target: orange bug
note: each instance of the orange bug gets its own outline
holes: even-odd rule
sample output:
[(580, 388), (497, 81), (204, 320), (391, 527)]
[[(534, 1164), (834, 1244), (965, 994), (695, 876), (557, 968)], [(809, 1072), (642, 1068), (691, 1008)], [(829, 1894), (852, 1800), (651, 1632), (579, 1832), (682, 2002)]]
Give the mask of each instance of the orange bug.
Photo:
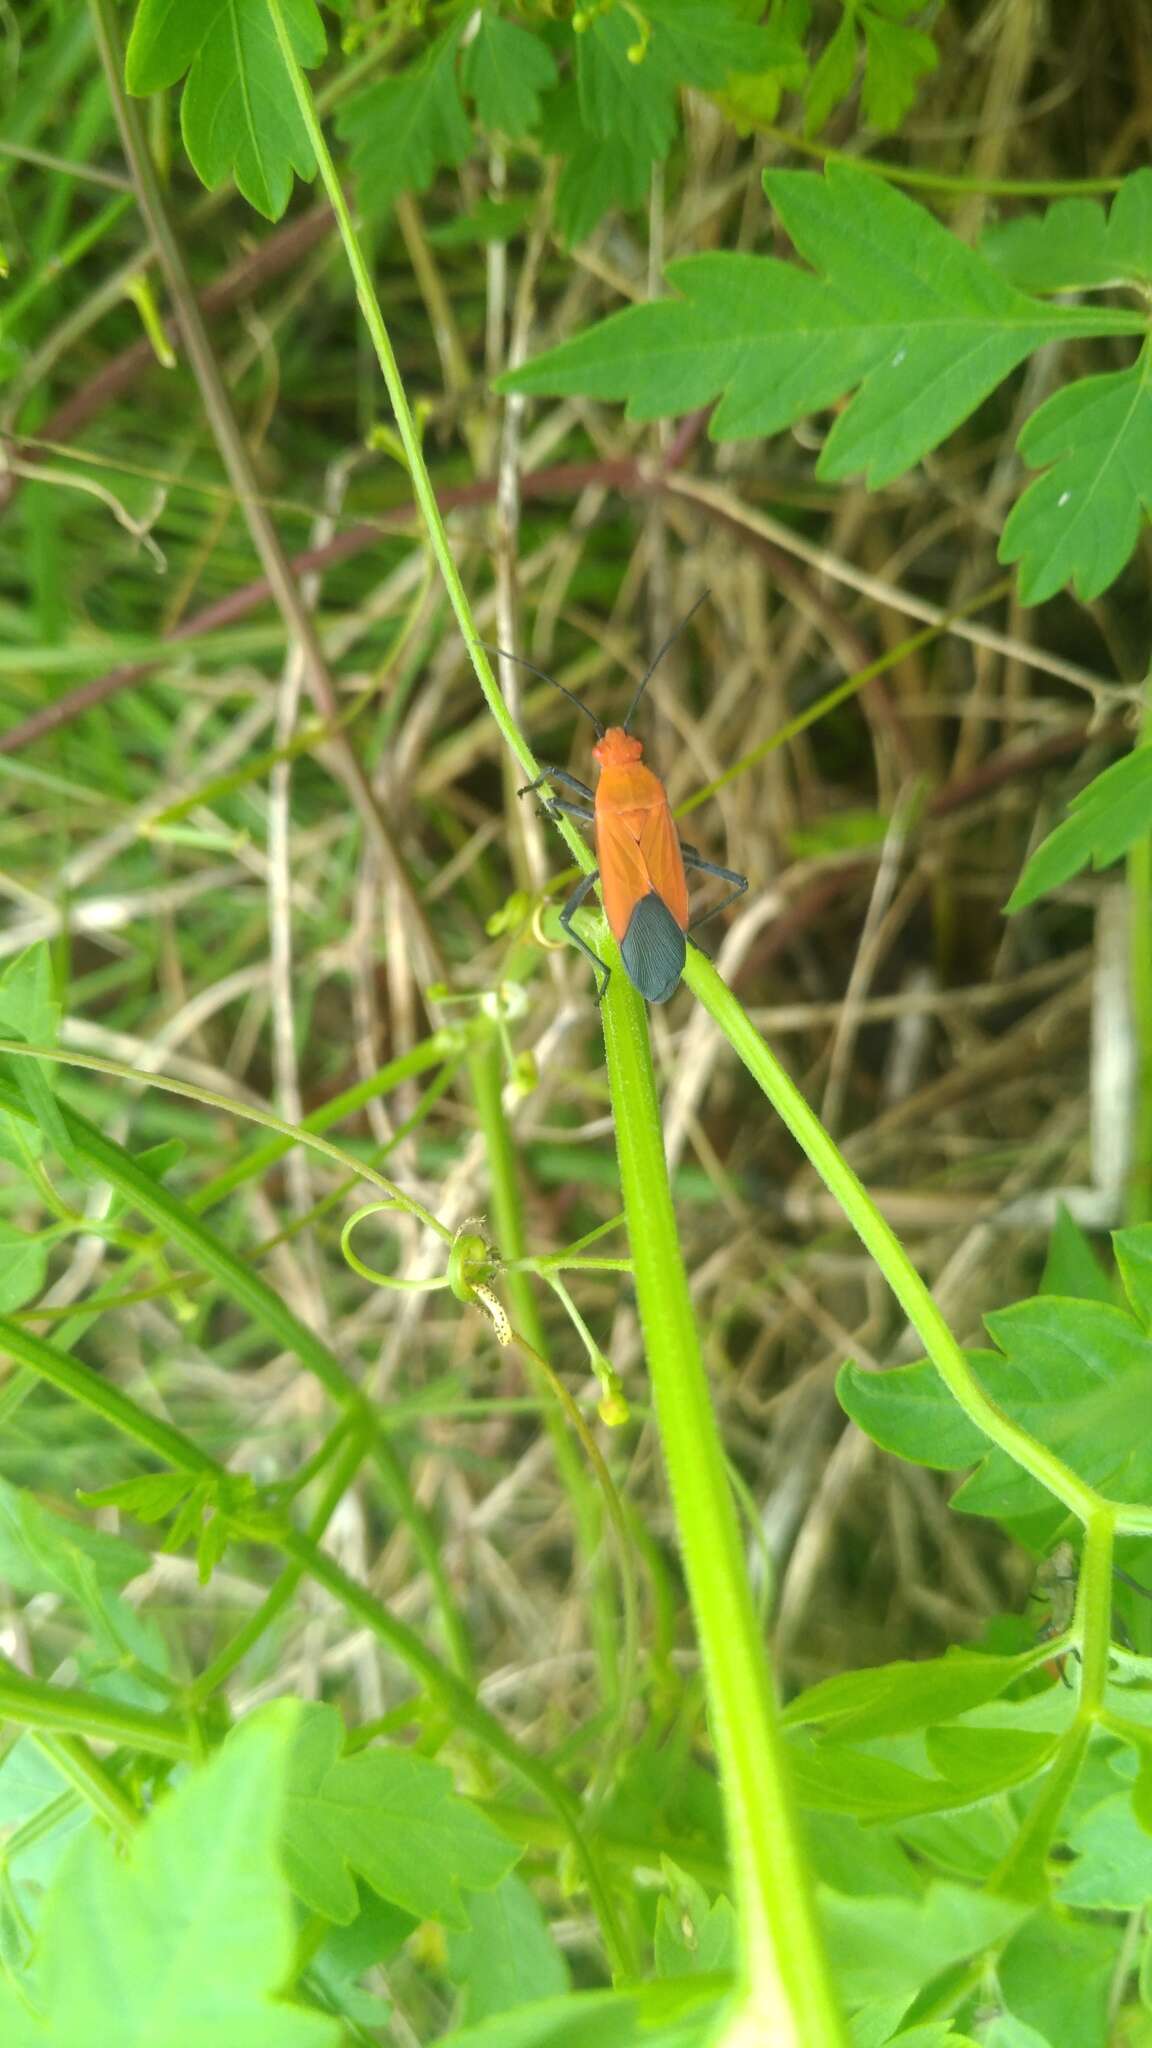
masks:
[[(562, 767), (551, 766), (517, 794), (523, 796), (552, 781), (575, 791), (582, 801), (579, 805), (552, 796), (545, 805), (552, 816), (561, 811), (593, 826), (599, 868), (581, 878), (560, 913), (561, 926), (598, 969), (597, 1003), (603, 999), (612, 971), (574, 927), (573, 919), (599, 877), (605, 914), (629, 981), (648, 1002), (663, 1002), (672, 996), (682, 979), (690, 931), (725, 907), (748, 888), (747, 877), (710, 862), (680, 840), (663, 783), (642, 760), (643, 747), (628, 729), (648, 682), (669, 646), (707, 595), (706, 591), (659, 649), (637, 689), (622, 725), (605, 728), (583, 702), (542, 670), (532, 670), (556, 687), (591, 720), (597, 735), (593, 753), (600, 774), (595, 792)], [(690, 918), (686, 868), (715, 876), (733, 885), (721, 902), (696, 918)]]

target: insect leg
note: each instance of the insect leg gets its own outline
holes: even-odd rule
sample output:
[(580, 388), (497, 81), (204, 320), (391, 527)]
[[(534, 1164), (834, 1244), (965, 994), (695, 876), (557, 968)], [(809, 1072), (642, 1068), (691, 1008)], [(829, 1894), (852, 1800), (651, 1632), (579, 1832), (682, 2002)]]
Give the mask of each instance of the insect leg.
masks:
[(747, 877), (704, 859), (695, 848), (682, 844), (681, 851), (686, 867), (699, 872), (712, 875), (733, 885), (727, 895), (718, 903), (690, 921), (689, 930), (693, 930), (726, 908), (748, 889)]
[(598, 878), (598, 871), (594, 870), (583, 876), (565, 903), (559, 914), (560, 924), (576, 945), (593, 963), (598, 972), (597, 993), (597, 1005), (602, 1001), (610, 979), (611, 971), (574, 927), (572, 921), (576, 912), (583, 904)]
[(549, 766), (533, 781), (517, 790), (517, 795), (521, 797), (536, 790), (547, 782), (557, 782), (574, 791), (589, 804), (594, 804), (594, 791), (566, 770), (556, 766)]
[(552, 798), (543, 806), (550, 816), (560, 812), (572, 817), (585, 824), (595, 824), (595, 815), (593, 811), (575, 804), (559, 799)]

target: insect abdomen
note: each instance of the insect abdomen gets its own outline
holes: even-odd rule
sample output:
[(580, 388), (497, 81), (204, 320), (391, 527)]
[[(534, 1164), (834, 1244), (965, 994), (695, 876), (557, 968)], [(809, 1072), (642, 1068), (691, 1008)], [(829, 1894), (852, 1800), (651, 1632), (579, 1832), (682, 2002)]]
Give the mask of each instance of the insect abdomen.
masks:
[(679, 985), (686, 960), (686, 936), (660, 896), (651, 890), (636, 903), (620, 943), (621, 958), (629, 980), (646, 1000), (656, 1003), (669, 999)]

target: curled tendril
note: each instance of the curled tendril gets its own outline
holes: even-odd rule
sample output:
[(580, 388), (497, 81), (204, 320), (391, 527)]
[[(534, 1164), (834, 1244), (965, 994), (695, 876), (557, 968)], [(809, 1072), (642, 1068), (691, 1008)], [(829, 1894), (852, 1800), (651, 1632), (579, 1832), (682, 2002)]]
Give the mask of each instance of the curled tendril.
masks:
[(506, 1311), (488, 1282), (496, 1263), (491, 1247), (476, 1226), (478, 1219), (468, 1219), (457, 1231), (452, 1242), (447, 1271), (419, 1279), (408, 1279), (384, 1273), (362, 1261), (351, 1247), (351, 1235), (362, 1221), (372, 1215), (408, 1213), (402, 1203), (385, 1200), (362, 1205), (348, 1218), (341, 1232), (341, 1252), (349, 1266), (369, 1284), (408, 1293), (432, 1292), (449, 1288), (461, 1303), (482, 1308), (490, 1320), (498, 1343), (504, 1346), (512, 1341), (512, 1330)]

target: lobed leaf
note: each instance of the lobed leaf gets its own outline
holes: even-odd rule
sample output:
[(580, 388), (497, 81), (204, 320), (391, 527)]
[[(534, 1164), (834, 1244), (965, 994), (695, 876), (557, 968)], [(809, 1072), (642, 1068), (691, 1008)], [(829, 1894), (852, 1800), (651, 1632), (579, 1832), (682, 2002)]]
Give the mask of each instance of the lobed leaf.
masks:
[(352, 1920), (358, 1908), (354, 1871), (382, 1897), (421, 1918), (433, 1918), (459, 1928), (469, 1924), (459, 1892), (496, 1885), (517, 1860), (519, 1851), (468, 1802), (454, 1792), (448, 1771), (407, 1750), (380, 1746), (343, 1758), (343, 1725), (335, 1708), (310, 1707), (303, 1716), (292, 1756), (284, 1844), (285, 1866), (294, 1889), (311, 1909), (338, 1923)]
[(3, 2011), (5, 2048), (71, 2048), (107, 2040), (112, 2014), (117, 2048), (222, 2048), (337, 2048), (339, 2029), (335, 2021), (279, 1996), (293, 1969), (294, 1937), (290, 1895), (276, 1860), (280, 1807), (295, 1711), (281, 1703), (230, 1735), (213, 1761), (164, 1798), (139, 1831), (126, 1858), (95, 1830), (84, 1833), (62, 1861), (45, 1903), (40, 1967), (25, 2004)]
[(1152, 747), (1140, 747), (1102, 772), (1069, 802), (1069, 816), (1033, 851), (1004, 909), (1012, 915), (1081, 871), (1090, 862), (1099, 870), (1111, 864), (1148, 831), (1152, 816)]
[(1018, 438), (1019, 450), (1033, 468), (1044, 468), (1046, 473), (1030, 484), (1005, 523), (998, 550), (1001, 562), (1022, 564), (1018, 590), (1024, 604), (1039, 603), (1070, 583), (1085, 602), (1099, 595), (1116, 579), (1136, 549), (1145, 514), (1152, 513), (1152, 356), (1146, 351), (1138, 364), (1127, 370), (1082, 379), (1060, 390), (1031, 416)]
[(456, 67), (457, 52), (464, 24), (459, 21), (433, 45), (419, 65), (381, 81), (348, 102), (337, 121), (338, 132), (351, 143), (351, 162), (359, 179), (362, 204), (369, 215), (387, 213), (403, 191), (424, 191), (441, 168), (461, 164), (470, 151), (473, 135), (462, 105)]
[(472, 1892), (467, 1897), (468, 1928), (448, 1930), (447, 1955), (451, 1980), (465, 1988), (464, 2017), (472, 2022), (566, 1992), (569, 1984), (568, 1966), (529, 1887), (512, 1871), (491, 1889)]
[(482, 11), (477, 32), (465, 51), (463, 70), (465, 89), (475, 97), (479, 120), (488, 130), (510, 137), (519, 137), (538, 126), (541, 113), (541, 94), (555, 84), (557, 75), (552, 55), (538, 35), (534, 35), (488, 10)]
[(1026, 291), (1045, 292), (1103, 288), (1121, 284), (1141, 286), (1152, 283), (1152, 168), (1144, 168), (1125, 178), (1106, 216), (1100, 203), (1086, 198), (1061, 199), (1040, 216), (1028, 217), (990, 229), (981, 242), (982, 253), (1010, 281)]
[(652, 419), (718, 402), (709, 430), (718, 441), (773, 433), (856, 392), (828, 434), (818, 473), (836, 479), (864, 469), (873, 487), (897, 477), (946, 437), (1033, 348), (1066, 334), (1139, 330), (1139, 316), (1102, 309), (1050, 307), (1019, 292), (919, 206), (870, 173), (835, 163), (824, 173), (766, 172), (765, 187), (808, 270), (768, 257), (715, 253), (680, 259), (667, 274), (682, 296), (627, 309), (502, 378), (501, 390), (624, 399), (631, 419)]
[[(986, 1324), (1001, 1350), (968, 1354), (970, 1362), (987, 1394), (1013, 1419), (1109, 1499), (1152, 1501), (1152, 1444), (1145, 1424), (1152, 1387), (1152, 1340), (1124, 1310), (1105, 1304), (1043, 1295), (988, 1316)], [(954, 1507), (1027, 1527), (1031, 1539), (1045, 1543), (1062, 1523), (1065, 1511), (1041, 1486), (974, 1428), (928, 1361), (882, 1374), (869, 1374), (850, 1363), (841, 1370), (837, 1392), (846, 1411), (878, 1443), (904, 1457), (941, 1469), (955, 1469), (977, 1461), (977, 1469), (952, 1498)]]
[[(212, 189), (231, 174), (241, 192), (257, 210), (273, 221), (283, 214), (291, 194), (294, 173), (307, 180), (315, 174), (315, 162), (265, 0), (140, 0), (126, 55), (126, 83), (133, 94), (148, 94), (172, 85), (188, 72), (181, 107), (181, 127), (188, 155), (203, 183)], [(282, 0), (285, 23), (297, 58), (308, 69), (321, 63), (326, 53), (326, 34), (315, 0)]]

